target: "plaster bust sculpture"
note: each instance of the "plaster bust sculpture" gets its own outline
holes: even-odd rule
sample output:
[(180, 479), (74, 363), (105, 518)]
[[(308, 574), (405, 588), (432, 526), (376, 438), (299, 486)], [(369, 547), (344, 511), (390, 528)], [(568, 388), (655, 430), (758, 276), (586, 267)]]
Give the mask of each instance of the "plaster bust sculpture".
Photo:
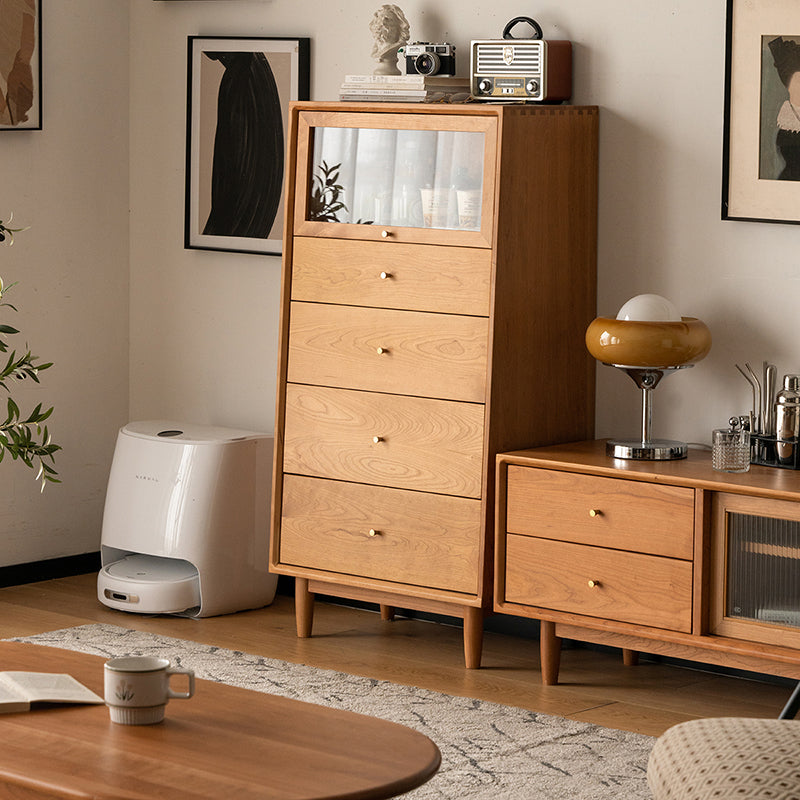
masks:
[(371, 55), (378, 64), (373, 73), (377, 75), (397, 75), (402, 74), (397, 66), (397, 58), (398, 50), (408, 43), (410, 28), (409, 24), (403, 12), (397, 5), (385, 4), (375, 12), (369, 26), (374, 38), (374, 43)]

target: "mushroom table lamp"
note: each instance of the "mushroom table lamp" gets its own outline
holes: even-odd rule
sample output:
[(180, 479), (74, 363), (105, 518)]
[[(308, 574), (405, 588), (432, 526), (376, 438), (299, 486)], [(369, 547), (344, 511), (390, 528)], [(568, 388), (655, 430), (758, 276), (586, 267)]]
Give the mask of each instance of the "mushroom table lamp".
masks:
[(611, 440), (606, 445), (607, 455), (624, 459), (664, 460), (685, 458), (689, 447), (684, 442), (651, 438), (652, 408), (652, 392), (665, 374), (690, 367), (705, 357), (711, 346), (711, 333), (702, 321), (692, 317), (682, 317), (671, 302), (658, 295), (644, 294), (632, 298), (623, 305), (615, 319), (599, 317), (588, 326), (585, 337), (587, 347), (592, 356), (602, 363), (624, 370), (642, 391), (641, 440)]

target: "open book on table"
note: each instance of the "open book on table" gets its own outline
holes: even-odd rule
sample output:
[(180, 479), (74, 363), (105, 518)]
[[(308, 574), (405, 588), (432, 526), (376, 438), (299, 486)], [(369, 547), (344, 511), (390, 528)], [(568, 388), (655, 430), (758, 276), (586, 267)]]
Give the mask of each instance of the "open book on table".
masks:
[(30, 710), (33, 704), (41, 703), (76, 704), (96, 704), (104, 702), (102, 698), (90, 690), (70, 675), (54, 673), (6, 671), (0, 673), (0, 714)]

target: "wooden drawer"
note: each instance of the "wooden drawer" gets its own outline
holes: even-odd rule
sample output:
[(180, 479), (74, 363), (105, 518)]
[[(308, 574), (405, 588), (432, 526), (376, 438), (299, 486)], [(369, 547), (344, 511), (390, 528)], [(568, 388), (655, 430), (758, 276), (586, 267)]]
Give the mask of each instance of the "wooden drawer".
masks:
[(694, 511), (694, 490), (690, 488), (640, 483), (633, 481), (510, 465), (507, 480), (507, 531), (539, 537), (691, 560), (693, 555)]
[(480, 405), (290, 384), (286, 393), (284, 472), (475, 498), (481, 497), (484, 407)]
[(287, 475), (284, 482), (280, 551), (280, 563), (332, 572), (474, 594), (478, 590), (481, 501)]
[(684, 561), (509, 534), (506, 541), (505, 598), (507, 602), (684, 632), (691, 633), (692, 563)]
[(491, 251), (465, 247), (434, 247), (407, 243), (336, 240), (307, 237), (295, 237), (293, 245), (291, 298), (296, 301), (303, 301), (425, 311), (489, 317), (491, 278)]
[(486, 387), (488, 321), (484, 318), (306, 303), (292, 303), (288, 361), (288, 381), (458, 400), (484, 403)]

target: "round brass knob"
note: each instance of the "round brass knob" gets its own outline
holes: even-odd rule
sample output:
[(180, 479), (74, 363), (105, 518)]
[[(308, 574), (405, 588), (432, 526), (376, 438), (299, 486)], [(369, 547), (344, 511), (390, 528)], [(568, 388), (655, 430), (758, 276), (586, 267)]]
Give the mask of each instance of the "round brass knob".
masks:
[(380, 277), (382, 280), (386, 280), (392, 277), (392, 274), (384, 271), (380, 273)]
[(383, 437), (378, 436), (374, 436), (373, 438), (373, 442), (376, 444), (380, 443), (384, 441)]
[(390, 349), (382, 347), (377, 347), (376, 350), (377, 354), (381, 355), (382, 354), (388, 354)]
[(593, 580), (589, 580), (588, 583), (588, 587), (591, 588), (597, 588), (601, 585), (599, 581)]
[(598, 509), (590, 509), (589, 512), (589, 516), (593, 518), (601, 515), (602, 512)]
[(390, 237), (392, 233), (388, 230), (385, 229), (381, 231), (381, 237), (385, 239)]
[(379, 535), (379, 531), (378, 531), (374, 529), (370, 529), (368, 533), (369, 536), (372, 537)]

